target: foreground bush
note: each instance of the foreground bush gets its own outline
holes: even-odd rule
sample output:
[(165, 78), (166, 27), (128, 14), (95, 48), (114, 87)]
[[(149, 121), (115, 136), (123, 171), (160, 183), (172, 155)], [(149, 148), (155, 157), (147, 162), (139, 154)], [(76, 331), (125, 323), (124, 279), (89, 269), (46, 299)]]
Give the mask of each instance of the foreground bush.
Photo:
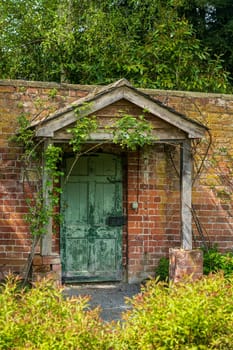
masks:
[(211, 275), (199, 281), (182, 283), (168, 287), (167, 285), (153, 281), (147, 284), (146, 288), (143, 294), (135, 297), (132, 302), (133, 310), (125, 314), (121, 332), (121, 343), (118, 349), (141, 349), (146, 350), (173, 349), (201, 349), (223, 349), (228, 350), (233, 349), (233, 279), (226, 280), (221, 274)]
[(88, 304), (88, 298), (64, 299), (62, 295), (62, 291), (53, 286), (49, 281), (45, 281), (26, 291), (19, 289), (16, 281), (10, 277), (0, 292), (0, 349), (14, 350), (33, 349), (51, 350), (55, 349), (84, 350), (94, 349), (103, 350), (186, 350), (211, 350), (216, 349), (229, 350), (233, 349), (233, 278), (226, 279), (220, 274), (216, 274), (195, 282), (188, 281), (174, 285), (149, 281), (142, 292), (129, 301), (134, 308), (123, 315), (123, 322), (113, 323), (105, 323), (101, 321), (98, 309), (86, 311)]
[(33, 288), (27, 291), (20, 290), (16, 281), (10, 277), (7, 282), (2, 288), (0, 295), (0, 349), (14, 350), (23, 349), (44, 349), (48, 350), (59, 349), (63, 350), (70, 349), (105, 349), (106, 340), (104, 336), (103, 328), (103, 324), (99, 318), (99, 313), (97, 309), (92, 311), (85, 311), (88, 304), (88, 298), (80, 298), (65, 300), (62, 296), (62, 292), (51, 283), (53, 282), (45, 281), (39, 283)]

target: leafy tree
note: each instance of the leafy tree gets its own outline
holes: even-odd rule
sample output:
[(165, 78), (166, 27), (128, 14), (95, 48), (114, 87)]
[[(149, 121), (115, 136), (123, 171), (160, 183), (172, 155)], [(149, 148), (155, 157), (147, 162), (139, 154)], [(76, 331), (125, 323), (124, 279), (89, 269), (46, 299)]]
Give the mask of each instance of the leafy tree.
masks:
[(233, 77), (233, 49), (232, 45), (233, 37), (233, 2), (230, 0), (185, 0), (180, 8), (180, 12), (186, 16), (193, 25), (198, 37), (204, 45), (212, 50), (212, 58), (214, 54), (222, 57), (223, 66), (229, 71), (232, 79)]
[(29, 1), (21, 0), (2, 0), (0, 3), (0, 51), (1, 55), (0, 66), (1, 78), (17, 78), (37, 80), (36, 79), (46, 80), (50, 78), (50, 72), (53, 68), (52, 57), (44, 52), (42, 45), (45, 34), (54, 19), (55, 10), (57, 5), (57, 1), (41, 0), (33, 0)]
[(31, 0), (30, 4), (25, 0), (3, 0), (0, 6), (0, 25), (2, 29), (0, 36), (1, 41), (0, 50), (2, 57), (0, 65), (0, 73), (3, 78), (19, 78), (39, 80), (67, 81), (73, 83), (96, 84), (102, 84), (111, 82), (122, 77), (129, 79), (136, 86), (153, 88), (226, 92), (230, 90), (227, 73), (223, 68), (221, 58), (213, 56), (211, 52), (197, 39), (193, 28), (181, 12), (187, 10), (184, 6), (184, 0), (102, 0), (90, 1), (68, 0), (55, 1), (43, 0)]

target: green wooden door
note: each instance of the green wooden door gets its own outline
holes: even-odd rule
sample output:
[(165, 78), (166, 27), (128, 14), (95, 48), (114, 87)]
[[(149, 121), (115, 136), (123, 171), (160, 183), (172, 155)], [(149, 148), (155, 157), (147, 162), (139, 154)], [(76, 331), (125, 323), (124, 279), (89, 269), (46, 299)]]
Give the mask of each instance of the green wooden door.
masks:
[[(61, 247), (62, 269), (63, 280), (66, 282), (73, 281), (112, 281), (121, 280), (122, 276), (122, 181), (122, 174), (121, 159), (119, 156), (107, 154), (95, 154), (81, 157), (73, 169), (64, 189), (62, 197), (62, 202), (63, 222), (61, 230)], [(66, 162), (66, 171), (68, 172), (74, 160), (70, 158)]]

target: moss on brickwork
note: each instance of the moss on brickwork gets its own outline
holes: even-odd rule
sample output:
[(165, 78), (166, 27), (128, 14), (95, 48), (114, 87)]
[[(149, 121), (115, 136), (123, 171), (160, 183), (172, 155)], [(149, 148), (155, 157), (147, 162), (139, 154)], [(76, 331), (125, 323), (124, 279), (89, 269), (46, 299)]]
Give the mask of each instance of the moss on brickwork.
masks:
[[(211, 145), (200, 172), (195, 182), (193, 192), (193, 204), (205, 236), (208, 241), (217, 243), (221, 250), (230, 250), (233, 246), (233, 221), (232, 217), (233, 187), (233, 95), (227, 95), (142, 89), (142, 91), (157, 99), (181, 113), (204, 124), (210, 129), (211, 137), (207, 134), (201, 143), (195, 143), (195, 171), (201, 165), (210, 141)], [(0, 230), (1, 234), (0, 257), (0, 263), (16, 272), (20, 272), (28, 255), (30, 244), (27, 226), (24, 221), (25, 205), (24, 189), (21, 182), (22, 178), (20, 160), (21, 150), (9, 141), (9, 137), (17, 131), (17, 118), (20, 114), (24, 114), (31, 120), (37, 116), (45, 116), (102, 87), (92, 86), (22, 81), (0, 81), (0, 193)], [(149, 148), (139, 158), (139, 163), (136, 153), (130, 155), (131, 159), (128, 164), (128, 200), (132, 202), (139, 202), (139, 212), (135, 212), (130, 206), (127, 208), (131, 233), (128, 249), (132, 249), (131, 269), (128, 273), (143, 277), (149, 274), (162, 256), (167, 255), (169, 248), (179, 246), (180, 219), (179, 214), (179, 148), (172, 145), (157, 145), (153, 150)], [(193, 230), (197, 246), (202, 244), (203, 239), (194, 224)], [(55, 237), (53, 245), (57, 247), (59, 243)], [(144, 236), (140, 242), (140, 235)], [(126, 261), (126, 248), (124, 248)]]

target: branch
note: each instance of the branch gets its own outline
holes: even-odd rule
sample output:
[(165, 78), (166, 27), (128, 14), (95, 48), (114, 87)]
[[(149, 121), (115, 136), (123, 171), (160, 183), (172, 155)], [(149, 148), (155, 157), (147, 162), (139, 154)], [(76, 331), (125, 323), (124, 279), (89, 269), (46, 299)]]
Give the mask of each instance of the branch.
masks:
[(65, 180), (63, 184), (63, 188), (65, 186), (71, 174), (73, 169), (77, 162), (80, 157), (90, 152), (96, 148), (104, 144), (102, 143), (104, 142), (97, 144), (90, 148), (88, 150), (81, 153), (77, 153), (75, 157), (75, 159), (68, 173), (65, 178)]

